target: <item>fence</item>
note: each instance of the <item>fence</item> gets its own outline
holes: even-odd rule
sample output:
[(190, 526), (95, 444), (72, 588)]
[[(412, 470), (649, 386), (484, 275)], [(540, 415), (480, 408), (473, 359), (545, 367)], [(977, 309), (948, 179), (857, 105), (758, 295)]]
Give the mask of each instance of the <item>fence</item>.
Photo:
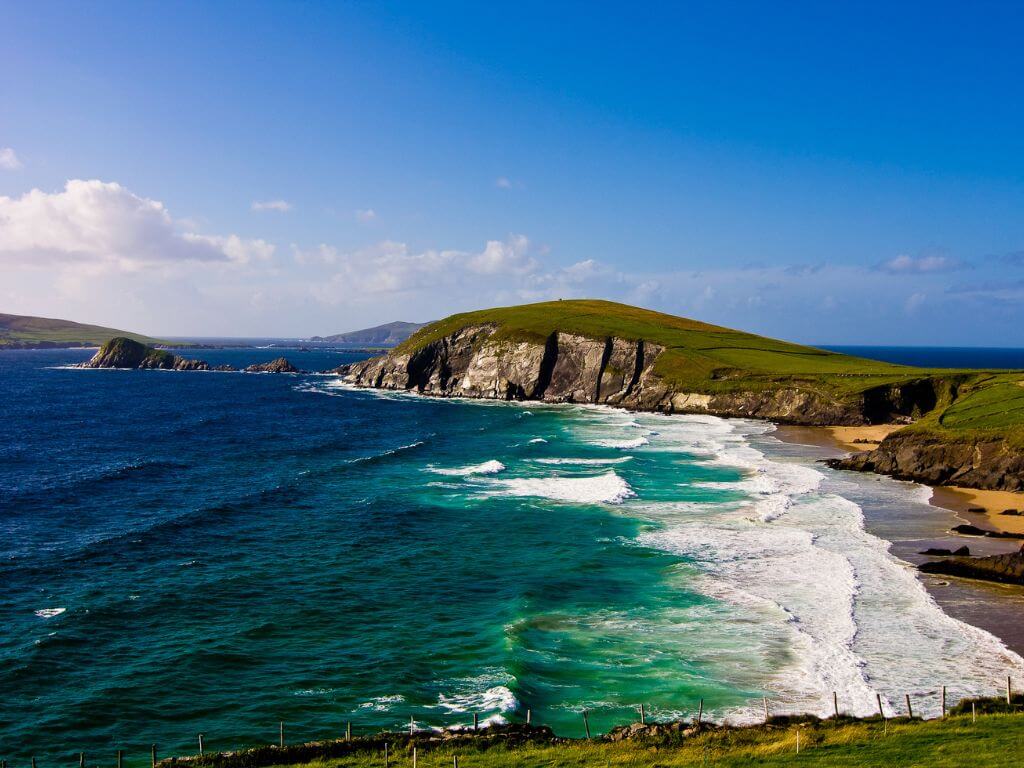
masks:
[[(150, 746), (150, 768), (180, 768), (214, 766), (218, 768), (262, 768), (267, 766), (343, 757), (358, 752), (379, 751), (386, 768), (399, 750), (410, 755), (413, 768), (417, 768), (419, 748), (448, 744), (454, 745), (470, 742), (480, 749), (495, 743), (510, 744), (567, 742), (573, 739), (557, 736), (548, 726), (532, 724), (532, 710), (526, 709), (523, 723), (479, 727), (479, 713), (473, 713), (472, 726), (458, 725), (442, 729), (418, 729), (411, 717), (408, 732), (384, 731), (358, 737), (353, 737), (352, 722), (346, 722), (344, 738), (287, 745), (285, 721), (279, 721), (276, 744), (225, 752), (207, 753), (205, 733), (197, 733), (198, 753), (190, 756), (159, 759), (156, 743)], [(625, 729), (620, 738), (639, 738), (668, 730), (682, 734), (684, 729), (701, 729), (717, 727), (704, 720), (704, 700), (700, 698), (692, 721), (681, 720), (666, 722), (649, 721), (649, 709), (642, 703), (636, 708), (638, 719), (629, 725), (613, 728), (608, 734)], [(1004, 695), (995, 698), (963, 699), (956, 705), (954, 714), (966, 714), (968, 704), (973, 722), (979, 714), (996, 711), (1018, 711), (1024, 707), (1024, 695), (1013, 693), (1012, 678), (1007, 676)], [(914, 715), (913, 700), (909, 693), (904, 694), (905, 714), (886, 714), (881, 694), (876, 694), (877, 714), (864, 719), (841, 713), (838, 691), (832, 693), (832, 720), (841, 723), (862, 720), (904, 719), (909, 721), (926, 719)], [(812, 715), (772, 715), (768, 698), (762, 698), (764, 720), (761, 725), (786, 724), (803, 719), (817, 721), (822, 719)], [(592, 740), (589, 711), (584, 708), (581, 712), (581, 735), (587, 740)], [(951, 713), (947, 705), (947, 687), (942, 686), (939, 696), (941, 719)], [(118, 749), (113, 756), (117, 768), (124, 768), (124, 750)], [(77, 752), (78, 768), (87, 768), (86, 752)], [(30, 768), (40, 768), (35, 757), (30, 757)], [(0, 768), (8, 768), (8, 761), (0, 758)], [(795, 749), (800, 750), (799, 730)], [(458, 757), (454, 756), (454, 768), (458, 768)]]

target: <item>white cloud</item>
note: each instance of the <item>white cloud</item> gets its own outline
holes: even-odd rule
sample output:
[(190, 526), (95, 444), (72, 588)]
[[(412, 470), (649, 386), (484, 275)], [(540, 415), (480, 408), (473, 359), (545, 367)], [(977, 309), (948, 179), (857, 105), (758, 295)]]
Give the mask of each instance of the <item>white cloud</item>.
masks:
[(282, 199), (277, 200), (263, 201), (254, 201), (251, 206), (252, 211), (264, 211), (287, 212), (292, 210), (292, 204)]
[(77, 179), (68, 181), (62, 191), (49, 193), (34, 189), (18, 198), (0, 197), (0, 261), (10, 265), (35, 266), (56, 263), (88, 264), (93, 268), (137, 270), (148, 264), (183, 262), (246, 262), (253, 258), (269, 258), (274, 246), (260, 240), (244, 240), (234, 235), (214, 236), (182, 232), (162, 202), (139, 196), (117, 183)]
[(927, 295), (922, 292), (915, 292), (908, 297), (904, 305), (905, 311), (906, 313), (911, 315), (916, 313), (920, 309), (927, 299)]
[(881, 264), (880, 268), (884, 271), (897, 274), (922, 273), (935, 273), (952, 271), (963, 267), (962, 263), (944, 256), (936, 255), (925, 256), (916, 258), (905, 254), (901, 254)]
[(357, 209), (354, 213), (356, 219), (362, 223), (372, 223), (377, 217), (375, 210), (371, 208), (365, 209)]
[(495, 187), (502, 189), (509, 189), (513, 187), (511, 180), (503, 176), (499, 177), (495, 180)]
[(22, 168), (23, 166), (14, 149), (9, 147), (2, 147), (0, 150), (0, 169), (7, 170), (16, 170)]
[(512, 235), (505, 241), (492, 240), (487, 242), (483, 251), (469, 258), (465, 266), (474, 272), (482, 274), (526, 274), (536, 271), (539, 265), (537, 261), (528, 255), (530, 244), (528, 239), (523, 235)]

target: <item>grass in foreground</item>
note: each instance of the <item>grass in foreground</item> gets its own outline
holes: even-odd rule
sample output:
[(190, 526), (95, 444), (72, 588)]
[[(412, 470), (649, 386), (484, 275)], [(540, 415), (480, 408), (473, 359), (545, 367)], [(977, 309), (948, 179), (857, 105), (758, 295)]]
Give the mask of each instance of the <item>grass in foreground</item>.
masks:
[[(800, 751), (797, 755), (797, 726), (748, 728), (705, 733), (676, 745), (627, 742), (610, 743), (577, 741), (544, 746), (497, 747), (481, 751), (466, 746), (418, 752), (419, 768), (448, 768), (457, 754), (460, 768), (539, 768), (543, 766), (573, 768), (591, 766), (642, 768), (669, 768), (673, 766), (864, 766), (926, 766), (930, 768), (1018, 766), (1024, 756), (1024, 715), (981, 715), (974, 724), (970, 715), (930, 721), (893, 720), (885, 724), (878, 720), (836, 724), (824, 722), (800, 726)], [(309, 768), (381, 768), (384, 754), (363, 754), (308, 763)], [(411, 752), (402, 751), (391, 756), (390, 765), (399, 768), (412, 768)]]

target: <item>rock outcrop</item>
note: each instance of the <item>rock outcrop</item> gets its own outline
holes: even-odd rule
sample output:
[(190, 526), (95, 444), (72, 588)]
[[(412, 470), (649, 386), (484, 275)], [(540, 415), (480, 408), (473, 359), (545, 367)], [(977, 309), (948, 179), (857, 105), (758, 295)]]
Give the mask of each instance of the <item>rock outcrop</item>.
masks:
[(891, 386), (843, 399), (791, 382), (774, 386), (732, 386), (719, 392), (685, 391), (666, 382), (657, 372), (657, 361), (666, 349), (642, 339), (594, 338), (557, 331), (546, 337), (510, 338), (499, 333), (494, 325), (469, 325), (410, 352), (400, 348), (382, 356), (340, 367), (334, 370), (355, 386), (412, 391), (427, 395), (493, 399), (606, 404), (635, 410), (674, 413), (702, 413), (733, 417), (763, 418), (785, 423), (811, 425), (829, 424), (854, 425), (869, 423), (872, 413), (889, 415), (922, 408), (916, 393)]
[(1006, 583), (1024, 585), (1024, 547), (1019, 551), (1007, 554), (973, 558), (965, 557), (958, 557), (920, 564), (919, 568), (922, 572), (978, 579)]
[(874, 450), (857, 453), (844, 458), (830, 460), (828, 464), (836, 468), (874, 472), (930, 485), (955, 485), (977, 488), (1016, 491), (1024, 491), (1024, 453), (1001, 439), (982, 441), (969, 439), (955, 440), (947, 436), (936, 436), (924, 431), (899, 431), (889, 436)]
[(280, 357), (266, 363), (250, 365), (243, 370), (248, 373), (301, 373), (302, 371), (294, 366), (284, 357)]
[(125, 337), (115, 337), (102, 346), (90, 360), (80, 365), (85, 368), (152, 369), (175, 370), (210, 370), (210, 366), (204, 361), (180, 357), (167, 351), (154, 348)]

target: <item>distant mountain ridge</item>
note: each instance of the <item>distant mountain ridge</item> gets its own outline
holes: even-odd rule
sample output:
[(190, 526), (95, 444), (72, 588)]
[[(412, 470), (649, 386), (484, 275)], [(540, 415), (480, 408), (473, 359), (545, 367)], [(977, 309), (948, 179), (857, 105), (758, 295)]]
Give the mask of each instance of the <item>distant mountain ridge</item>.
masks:
[(360, 330), (326, 336), (311, 336), (310, 341), (319, 342), (369, 344), (388, 346), (397, 345), (405, 341), (414, 333), (427, 325), (429, 323), (415, 323), (400, 321), (396, 321)]
[(130, 333), (122, 330), (58, 319), (0, 313), (0, 348), (26, 348), (89, 347), (100, 346), (115, 337), (124, 337), (150, 345), (156, 344), (167, 345), (164, 341), (143, 335)]

